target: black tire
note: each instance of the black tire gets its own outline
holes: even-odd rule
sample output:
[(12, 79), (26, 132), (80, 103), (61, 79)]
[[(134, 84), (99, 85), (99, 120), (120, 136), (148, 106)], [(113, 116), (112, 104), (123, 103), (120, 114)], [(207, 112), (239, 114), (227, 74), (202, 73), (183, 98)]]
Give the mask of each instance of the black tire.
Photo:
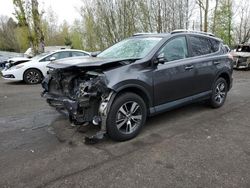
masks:
[(42, 75), (40, 71), (36, 69), (29, 69), (25, 71), (23, 78), (25, 82), (25, 83), (30, 84), (37, 84), (41, 82), (42, 80)]
[(146, 105), (143, 99), (139, 96), (136, 94), (127, 92), (117, 96), (117, 97), (114, 101), (110, 109), (107, 119), (107, 132), (111, 139), (118, 141), (123, 141), (131, 139), (138, 135), (138, 134), (145, 123), (147, 115), (147, 110)]
[(228, 89), (228, 85), (225, 79), (221, 77), (219, 78), (218, 78), (214, 84), (213, 88), (212, 89), (212, 95), (210, 99), (210, 103), (211, 107), (215, 108), (219, 108), (219, 107), (223, 106), (223, 105), (225, 102), (227, 95)]

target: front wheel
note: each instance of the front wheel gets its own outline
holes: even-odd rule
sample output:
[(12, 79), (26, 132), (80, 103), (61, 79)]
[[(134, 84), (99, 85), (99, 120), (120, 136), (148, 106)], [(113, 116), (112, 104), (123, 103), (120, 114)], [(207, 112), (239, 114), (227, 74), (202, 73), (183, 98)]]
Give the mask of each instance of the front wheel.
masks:
[(42, 80), (42, 75), (40, 71), (35, 69), (27, 69), (29, 70), (25, 71), (24, 75), (23, 78), (24, 76), (24, 81), (28, 84), (37, 84), (41, 82)]
[(107, 119), (107, 132), (108, 134), (113, 140), (122, 141), (128, 140), (133, 138), (138, 135), (138, 134), (145, 123), (147, 114), (147, 111), (145, 103), (141, 97), (136, 94), (132, 93), (125, 93), (118, 96), (113, 103), (110, 109)]
[(222, 106), (223, 106), (224, 103), (226, 99), (228, 90), (228, 85), (225, 79), (220, 77), (220, 78), (217, 79), (213, 87), (211, 99), (210, 97), (210, 105), (214, 108), (218, 108)]

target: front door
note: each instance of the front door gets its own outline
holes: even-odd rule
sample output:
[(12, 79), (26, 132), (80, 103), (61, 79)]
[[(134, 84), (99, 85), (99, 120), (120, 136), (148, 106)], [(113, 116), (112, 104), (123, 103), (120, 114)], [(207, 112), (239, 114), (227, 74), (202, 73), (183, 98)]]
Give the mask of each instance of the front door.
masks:
[(195, 70), (192, 62), (187, 60), (188, 54), (187, 42), (185, 36), (179, 36), (167, 42), (160, 51), (156, 55), (164, 55), (165, 59), (165, 64), (158, 64), (155, 70), (153, 75), (154, 83), (154, 104), (155, 106), (170, 102), (190, 96), (194, 94), (193, 89), (193, 82)]

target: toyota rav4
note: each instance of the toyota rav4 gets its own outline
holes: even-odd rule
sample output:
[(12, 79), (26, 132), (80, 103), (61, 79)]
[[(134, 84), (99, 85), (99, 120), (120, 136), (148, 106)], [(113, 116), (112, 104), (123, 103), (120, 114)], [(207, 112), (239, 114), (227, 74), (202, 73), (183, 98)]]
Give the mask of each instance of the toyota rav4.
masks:
[(55, 61), (48, 65), (49, 69), (48, 75), (42, 83), (44, 90), (41, 95), (47, 99), (48, 103), (59, 111), (63, 112), (67, 112), (70, 122), (76, 125), (91, 124), (100, 126), (100, 130), (94, 135), (85, 139), (100, 139), (106, 134), (115, 140), (122, 141), (130, 139), (134, 137), (138, 134), (145, 123), (147, 117), (161, 113), (183, 105), (197, 101), (204, 100), (208, 101), (213, 108), (219, 108), (224, 104), (228, 92), (232, 86), (232, 73), (233, 69), (232, 58), (225, 48), (222, 41), (211, 34), (191, 31), (173, 31), (172, 33), (160, 34), (141, 33), (120, 42), (98, 54), (94, 53), (92, 57), (78, 57)]

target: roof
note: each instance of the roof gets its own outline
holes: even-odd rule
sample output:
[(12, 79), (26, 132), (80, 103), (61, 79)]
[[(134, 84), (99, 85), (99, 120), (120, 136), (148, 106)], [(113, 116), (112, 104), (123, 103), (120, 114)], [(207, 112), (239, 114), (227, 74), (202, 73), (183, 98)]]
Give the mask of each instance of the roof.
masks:
[(169, 33), (136, 33), (133, 35), (134, 37), (141, 36), (158, 37), (163, 37), (161, 38), (168, 37), (171, 35), (178, 34), (194, 34), (204, 36), (210, 37), (220, 41), (222, 41), (221, 39), (217, 38), (214, 34), (206, 32), (199, 31), (189, 30), (184, 30), (180, 29), (182, 30), (175, 30)]
[(59, 52), (68, 51), (72, 51), (83, 52), (87, 54), (89, 54), (91, 53), (86, 51), (75, 49), (59, 49), (57, 50), (49, 51), (50, 53), (55, 52)]

